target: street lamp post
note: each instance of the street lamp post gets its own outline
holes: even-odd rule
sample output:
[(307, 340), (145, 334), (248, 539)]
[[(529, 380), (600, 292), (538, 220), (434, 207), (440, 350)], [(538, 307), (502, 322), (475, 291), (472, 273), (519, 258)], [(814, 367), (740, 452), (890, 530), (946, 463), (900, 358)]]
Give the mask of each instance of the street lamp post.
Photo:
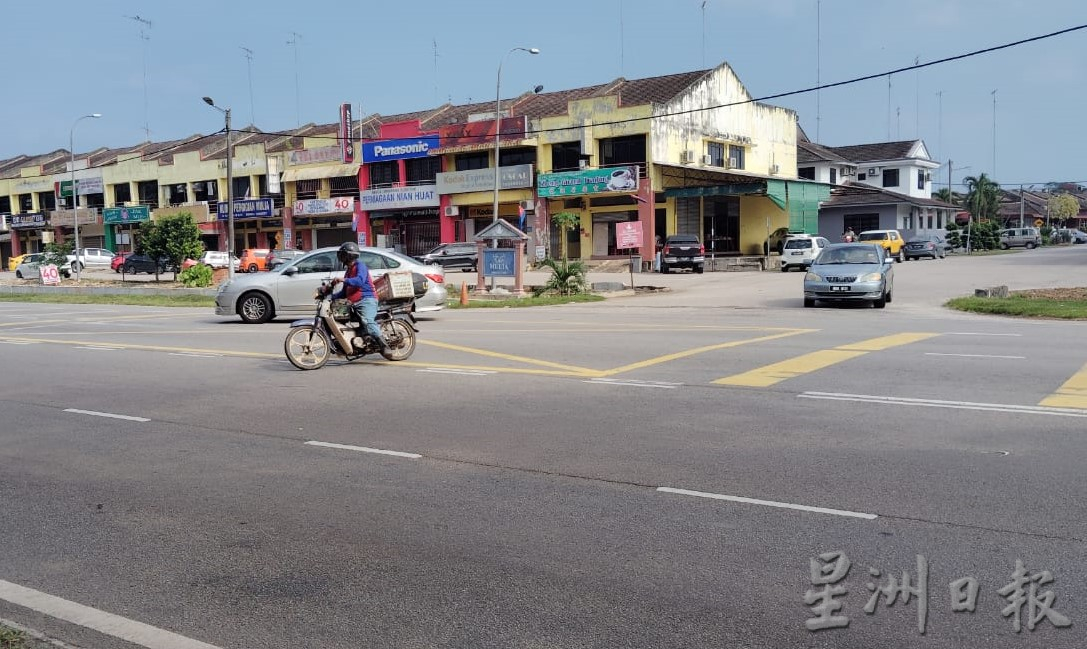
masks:
[(102, 115), (98, 113), (93, 113), (78, 118), (73, 124), (70, 130), (70, 134), (71, 176), (71, 188), (74, 230), (75, 259), (74, 263), (77, 283), (81, 280), (81, 273), (82, 263), (80, 262), (79, 253), (80, 248), (78, 214), (78, 196), (76, 191), (75, 176), (74, 130), (76, 125), (82, 120), (88, 118), (100, 118)]
[[(540, 50), (536, 48), (513, 47), (509, 50), (500, 62), (497, 73), (494, 148), (494, 183), (492, 223), (496, 223), (498, 219), (499, 201), (499, 190), (500, 184), (499, 179), (500, 171), (499, 167), (501, 110), (500, 105), (500, 92), (502, 66), (506, 58), (515, 51), (522, 51), (534, 55), (539, 54)], [(491, 281), (491, 288), (493, 291), (495, 284), (495, 278), (492, 274)], [(492, 239), (492, 248), (497, 247), (497, 239)]]
[(234, 218), (234, 212), (232, 196), (232, 147), (231, 124), (231, 109), (216, 106), (212, 98), (206, 96), (202, 98), (205, 103), (223, 113), (225, 117), (226, 145), (226, 160), (227, 188), (226, 197), (228, 216), (228, 279), (232, 280), (234, 276), (235, 237)]

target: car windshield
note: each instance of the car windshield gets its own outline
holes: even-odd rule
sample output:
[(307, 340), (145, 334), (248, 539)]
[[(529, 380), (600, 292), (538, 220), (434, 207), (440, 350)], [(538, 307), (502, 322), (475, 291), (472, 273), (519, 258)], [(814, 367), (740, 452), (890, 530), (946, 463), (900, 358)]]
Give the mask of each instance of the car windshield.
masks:
[(785, 247), (787, 249), (812, 249), (812, 239), (791, 239), (786, 242)]
[[(418, 265), (419, 261), (411, 258), (392, 250), (382, 250), (381, 254), (387, 257), (391, 257), (396, 260), (404, 264), (411, 266)], [(389, 263), (389, 267), (398, 267), (394, 263)]]
[(696, 237), (673, 237), (667, 240), (667, 244), (698, 244), (699, 242)]
[(860, 264), (879, 264), (879, 257), (875, 250), (866, 250), (862, 248), (840, 248), (838, 249), (830, 249), (823, 252), (816, 261), (816, 265)]
[(867, 232), (859, 234), (858, 240), (863, 241), (872, 241), (883, 240), (888, 236), (884, 233), (872, 232)]

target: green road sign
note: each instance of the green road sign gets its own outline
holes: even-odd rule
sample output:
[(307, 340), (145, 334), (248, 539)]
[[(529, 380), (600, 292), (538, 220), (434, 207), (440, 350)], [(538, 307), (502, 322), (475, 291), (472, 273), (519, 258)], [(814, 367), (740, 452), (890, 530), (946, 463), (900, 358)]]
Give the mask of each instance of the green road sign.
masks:
[(136, 223), (146, 221), (150, 219), (149, 207), (145, 206), (134, 206), (128, 207), (103, 208), (103, 220), (104, 224), (115, 224)]

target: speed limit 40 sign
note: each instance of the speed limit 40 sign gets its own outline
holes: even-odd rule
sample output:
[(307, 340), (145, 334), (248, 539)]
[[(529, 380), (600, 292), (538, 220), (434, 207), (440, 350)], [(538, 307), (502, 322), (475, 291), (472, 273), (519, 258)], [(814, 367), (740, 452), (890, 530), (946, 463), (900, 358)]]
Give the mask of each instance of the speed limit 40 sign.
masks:
[(42, 284), (49, 285), (56, 285), (60, 283), (60, 276), (58, 267), (54, 264), (53, 264), (39, 266), (39, 273)]

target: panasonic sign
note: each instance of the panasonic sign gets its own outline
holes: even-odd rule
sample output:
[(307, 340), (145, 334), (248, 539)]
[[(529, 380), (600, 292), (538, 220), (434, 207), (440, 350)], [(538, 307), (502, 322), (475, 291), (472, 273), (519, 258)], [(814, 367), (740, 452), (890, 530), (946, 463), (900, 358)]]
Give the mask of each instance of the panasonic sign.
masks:
[(362, 147), (362, 154), (363, 162), (370, 163), (391, 160), (426, 157), (431, 149), (439, 147), (439, 137), (435, 135), (416, 138), (388, 140), (372, 142), (363, 142)]

